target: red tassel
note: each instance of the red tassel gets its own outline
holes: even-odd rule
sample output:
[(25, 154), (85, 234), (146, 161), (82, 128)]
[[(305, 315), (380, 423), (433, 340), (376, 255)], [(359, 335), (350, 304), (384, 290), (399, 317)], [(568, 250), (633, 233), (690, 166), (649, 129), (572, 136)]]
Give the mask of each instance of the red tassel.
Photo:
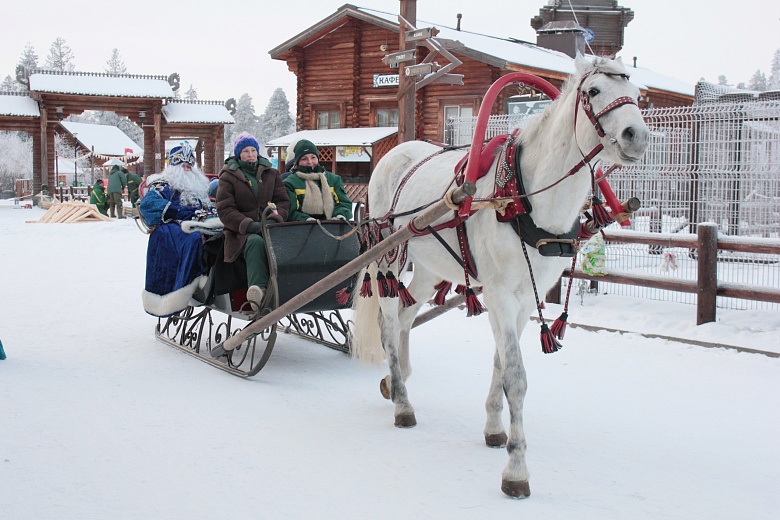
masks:
[(402, 282), (398, 282), (398, 295), (402, 303), (403, 307), (410, 307), (416, 303), (416, 301)]
[(335, 298), (338, 304), (344, 306), (348, 304), (351, 294), (352, 293), (346, 289), (348, 288), (343, 288), (336, 292)]
[(446, 297), (452, 286), (451, 282), (443, 281), (434, 287), (438, 291), (435, 295), (433, 300), (435, 305), (443, 305), (446, 299)]
[(562, 345), (558, 341), (548, 327), (546, 323), (541, 325), (540, 341), (541, 339), (542, 351), (546, 354), (553, 353), (561, 349)]
[(559, 317), (555, 320), (550, 328), (551, 333), (559, 340), (563, 340), (567, 325), (568, 313), (564, 311)]
[(386, 275), (386, 281), (388, 290), (387, 291), (387, 297), (394, 298), (398, 296), (399, 287), (399, 283), (393, 274), (392, 271), (388, 271)]
[(486, 310), (482, 305), (478, 298), (472, 289), (468, 288), (466, 292), (467, 317), (476, 316), (480, 314)]
[(386, 297), (388, 294), (388, 290), (389, 290), (386, 278), (381, 272), (378, 272), (376, 277), (378, 289), (378, 297)]
[(467, 287), (463, 285), (460, 285), (456, 286), (455, 292), (460, 295), (465, 295), (467, 292)]
[(605, 207), (603, 202), (597, 197), (592, 197), (592, 213), (594, 222), (598, 228), (605, 227), (615, 222), (607, 209)]
[(361, 289), (359, 293), (361, 297), (372, 297), (373, 295), (371, 287), (371, 279), (370, 274), (366, 271), (362, 284)]

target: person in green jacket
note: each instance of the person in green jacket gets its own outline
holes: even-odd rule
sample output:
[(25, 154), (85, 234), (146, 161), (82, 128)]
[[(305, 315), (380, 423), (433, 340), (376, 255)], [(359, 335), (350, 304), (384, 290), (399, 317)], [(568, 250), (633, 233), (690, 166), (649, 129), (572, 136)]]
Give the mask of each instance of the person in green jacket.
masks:
[(312, 142), (307, 140), (300, 140), (293, 146), (294, 162), (291, 174), (283, 180), (290, 200), (289, 221), (322, 220), (331, 220), (335, 219), (350, 220), (352, 216), (352, 203), (346, 193), (343, 181), (341, 177), (325, 170), (319, 163), (319, 155), (318, 150)]
[(98, 179), (94, 184), (90, 197), (89, 203), (95, 205), (100, 213), (104, 215), (108, 216), (108, 203), (102, 179)]
[(123, 213), (123, 209), (122, 192), (127, 185), (127, 181), (125, 176), (118, 165), (114, 165), (109, 175), (107, 192), (108, 192), (109, 209), (110, 217), (124, 218)]
[(140, 176), (134, 173), (130, 172), (126, 169), (122, 169), (122, 171), (125, 175), (127, 180), (127, 184), (128, 194), (133, 208), (135, 208), (139, 199), (139, 188), (143, 180)]

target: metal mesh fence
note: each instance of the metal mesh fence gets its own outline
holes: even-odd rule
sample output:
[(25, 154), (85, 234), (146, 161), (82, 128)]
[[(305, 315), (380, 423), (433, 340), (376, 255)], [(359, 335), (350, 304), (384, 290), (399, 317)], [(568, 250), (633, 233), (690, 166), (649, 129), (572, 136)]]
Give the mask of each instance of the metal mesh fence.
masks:
[[(714, 222), (722, 234), (734, 236), (780, 238), (780, 100), (742, 92), (725, 93), (705, 91), (714, 95), (701, 99), (694, 106), (644, 110), (643, 115), (652, 135), (650, 146), (639, 164), (616, 170), (610, 175), (610, 184), (620, 198), (637, 197), (642, 201), (642, 207), (632, 220), (632, 229), (646, 232), (695, 233), (698, 222)], [(607, 244), (607, 269), (657, 274), (696, 280), (697, 265), (695, 252), (673, 248), (664, 248), (624, 244)], [(780, 287), (780, 256), (720, 251), (717, 279), (728, 283)], [(663, 290), (608, 283), (600, 283), (599, 291), (646, 298), (696, 304), (696, 295)], [(486, 139), (525, 126), (532, 116), (503, 116), (490, 117)], [(756, 309), (780, 308), (777, 304), (718, 297), (718, 307)], [(476, 118), (452, 118), (446, 122), (461, 139), (470, 142)]]

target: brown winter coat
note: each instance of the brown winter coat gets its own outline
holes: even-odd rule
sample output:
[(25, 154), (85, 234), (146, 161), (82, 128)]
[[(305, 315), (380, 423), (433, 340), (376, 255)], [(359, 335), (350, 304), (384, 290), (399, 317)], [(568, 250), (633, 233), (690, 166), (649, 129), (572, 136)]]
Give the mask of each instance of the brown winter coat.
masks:
[(233, 262), (240, 257), (247, 239), (246, 229), (251, 222), (260, 220), (260, 215), (270, 202), (275, 203), (279, 215), (283, 220), (287, 219), (290, 201), (279, 172), (262, 161), (258, 168), (258, 193), (255, 195), (244, 174), (238, 167), (237, 162), (231, 158), (220, 172), (216, 201), (217, 212), (224, 227), (224, 258), (226, 262)]

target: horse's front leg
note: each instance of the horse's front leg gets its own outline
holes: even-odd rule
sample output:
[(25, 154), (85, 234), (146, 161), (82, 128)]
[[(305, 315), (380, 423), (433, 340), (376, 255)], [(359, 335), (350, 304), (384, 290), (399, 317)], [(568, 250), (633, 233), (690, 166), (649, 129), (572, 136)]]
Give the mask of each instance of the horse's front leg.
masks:
[[(399, 354), (399, 345), (401, 334), (401, 329), (399, 317), (398, 298), (380, 298), (381, 320), (381, 339), (389, 369), (389, 390), (390, 398), (395, 405), (395, 427), (412, 427), (416, 425), (416, 420), (413, 407), (409, 401), (401, 366), (401, 358)], [(387, 384), (388, 377), (379, 382), (384, 395), (387, 389), (381, 387)], [(407, 347), (406, 362), (408, 366), (408, 349)]]
[[(496, 342), (496, 350), (502, 370), (502, 384), (510, 413), (510, 428), (506, 446), (509, 456), (509, 461), (502, 474), (502, 491), (513, 498), (524, 498), (530, 495), (529, 474), (525, 459), (526, 447), (526, 440), (523, 427), (523, 403), (527, 387), (526, 375), (518, 340), (525, 322), (521, 320), (517, 316), (527, 316), (531, 309), (524, 309), (517, 298), (511, 294), (495, 295), (491, 298), (485, 293), (491, 325)], [(496, 374), (496, 368), (494, 368), (494, 379)], [(492, 386), (498, 383), (494, 381)]]
[(503, 376), (502, 361), (497, 350), (494, 355), (494, 361), (493, 372), (488, 395), (485, 405), (487, 418), (484, 433), (485, 441), (487, 446), (493, 448), (501, 448), (507, 445), (507, 436), (503, 427), (502, 415), (504, 398), (503, 383)]

